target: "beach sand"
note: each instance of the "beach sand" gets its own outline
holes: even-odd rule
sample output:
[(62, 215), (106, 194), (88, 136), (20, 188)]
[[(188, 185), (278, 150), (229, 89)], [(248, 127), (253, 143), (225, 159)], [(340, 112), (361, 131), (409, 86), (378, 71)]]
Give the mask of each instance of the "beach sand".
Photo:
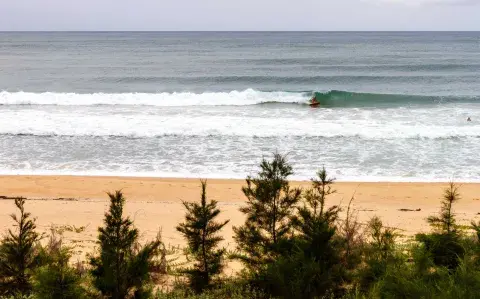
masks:
[[(9, 197), (22, 196), (27, 198), (26, 210), (36, 217), (39, 232), (48, 233), (51, 225), (68, 230), (64, 234), (67, 243), (74, 246), (74, 259), (85, 259), (85, 254), (94, 250), (98, 227), (102, 224), (104, 214), (108, 208), (109, 203), (106, 192), (122, 189), (127, 199), (125, 213), (132, 218), (144, 241), (153, 239), (161, 228), (164, 242), (168, 245), (183, 247), (185, 243), (180, 234), (175, 230), (175, 226), (184, 219), (184, 210), (181, 201), (195, 201), (200, 199), (200, 181), (195, 179), (141, 178), (113, 177), (52, 176), (0, 176), (0, 226), (2, 231), (6, 231), (13, 223), (9, 215), (17, 212), (13, 202)], [(354, 194), (353, 206), (358, 212), (359, 221), (365, 222), (375, 215), (380, 216), (385, 225), (398, 228), (398, 233), (407, 238), (418, 232), (430, 230), (425, 219), (430, 215), (438, 212), (445, 183), (360, 183), (338, 182), (333, 186), (338, 191), (327, 200), (329, 204), (341, 204), (344, 208)], [(245, 184), (245, 180), (231, 180), (209, 179), (207, 189), (207, 197), (218, 201), (218, 206), (222, 211), (220, 219), (231, 219), (223, 233), (225, 240), (224, 246), (234, 249), (232, 226), (242, 225), (244, 219), (243, 214), (239, 212), (239, 208), (246, 201), (240, 188)], [(460, 223), (467, 224), (472, 220), (479, 218), (480, 208), (480, 184), (460, 184), (461, 200), (454, 207)], [(292, 182), (294, 186), (308, 187), (310, 182)], [(410, 211), (399, 211), (406, 208)], [(76, 229), (80, 232), (70, 231)]]

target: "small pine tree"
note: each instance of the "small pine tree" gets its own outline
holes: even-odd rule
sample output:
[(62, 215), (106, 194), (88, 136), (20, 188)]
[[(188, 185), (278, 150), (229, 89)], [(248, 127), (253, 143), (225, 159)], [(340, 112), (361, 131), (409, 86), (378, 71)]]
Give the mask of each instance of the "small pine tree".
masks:
[(334, 182), (334, 178), (329, 178), (324, 167), (323, 169), (317, 172), (317, 178), (312, 180), (312, 188), (306, 191), (304, 198), (305, 201), (303, 206), (298, 208), (298, 214), (292, 217), (292, 222), (295, 227), (303, 236), (308, 237), (312, 232), (317, 222), (325, 222), (329, 226), (333, 227), (340, 211), (339, 207), (335, 205), (327, 209), (326, 210), (325, 200), (327, 196), (337, 192), (330, 187)]
[(57, 237), (57, 232), (53, 228), (48, 244), (40, 250), (40, 258), (44, 265), (36, 270), (33, 277), (34, 282), (33, 287), (35, 298), (42, 299), (48, 299), (52, 298), (65, 299), (84, 298), (85, 290), (81, 287), (82, 279), (79, 273), (76, 272), (74, 268), (69, 265), (69, 261), (71, 257), (71, 248), (64, 246), (62, 237)]
[(241, 189), (247, 198), (247, 205), (240, 209), (247, 217), (245, 224), (240, 227), (234, 227), (235, 239), (241, 254), (237, 256), (250, 270), (257, 270), (265, 265), (265, 264), (274, 260), (279, 251), (279, 245), (288, 235), (291, 231), (292, 226), (290, 218), (301, 196), (301, 189), (291, 189), (287, 178), (293, 173), (292, 168), (287, 162), (285, 157), (279, 154), (275, 154), (272, 161), (262, 160), (259, 171), (256, 177), (247, 177), (246, 181), (247, 185)]
[(312, 188), (306, 191), (304, 198), (304, 205), (298, 208), (298, 213), (292, 217), (292, 223), (297, 233), (288, 241), (293, 244), (291, 251), (283, 253), (268, 269), (266, 274), (270, 289), (269, 293), (286, 298), (317, 298), (325, 296), (331, 292), (338, 295), (342, 287), (343, 273), (340, 257), (340, 240), (336, 235), (336, 229), (335, 222), (341, 209), (337, 206), (326, 207), (325, 201), (327, 196), (335, 192), (330, 188), (335, 179), (328, 178), (326, 170), (322, 169), (317, 173), (318, 179), (312, 179)]
[(452, 181), (444, 191), (444, 195), (440, 211), (440, 216), (430, 216), (427, 220), (430, 225), (434, 228), (438, 229), (442, 233), (450, 234), (451, 233), (455, 233), (457, 228), (456, 223), (455, 215), (453, 212), (453, 204), (459, 200), (460, 200), (460, 195), (458, 191), (458, 187)]
[(152, 266), (152, 259), (156, 253), (159, 243), (158, 241), (149, 243), (143, 247), (138, 246), (138, 238), (139, 234), (138, 230), (133, 227), (133, 222), (128, 218), (123, 218), (123, 208), (125, 200), (121, 191), (117, 191), (114, 193), (108, 193), (110, 200), (110, 206), (109, 211), (105, 214), (104, 227), (99, 227), (98, 243), (100, 247), (100, 255), (90, 258), (91, 272), (93, 279), (93, 285), (105, 296), (116, 299), (133, 297), (136, 298), (142, 298), (149, 295), (150, 290), (147, 287), (151, 280), (149, 271)]
[(31, 214), (25, 211), (24, 207), (25, 203), (25, 198), (15, 198), (15, 204), (20, 212), (19, 218), (14, 213), (10, 216), (14, 221), (17, 228), (15, 231), (9, 229), (7, 235), (2, 241), (0, 248), (0, 296), (8, 296), (17, 294), (28, 295), (31, 291), (31, 276), (37, 265), (36, 258), (36, 245), (40, 238), (39, 234), (35, 232), (36, 227), (35, 220), (31, 218)]
[(221, 273), (223, 266), (222, 261), (225, 253), (225, 249), (217, 249), (219, 242), (224, 239), (217, 234), (229, 221), (217, 222), (214, 219), (220, 214), (220, 210), (216, 208), (217, 202), (213, 200), (207, 203), (206, 194), (206, 190), (207, 182), (202, 180), (201, 183), (202, 191), (200, 203), (194, 203), (182, 202), (187, 212), (185, 218), (185, 222), (178, 225), (176, 229), (187, 239), (189, 252), (194, 256), (196, 263), (192, 269), (184, 270), (189, 275), (191, 287), (199, 293), (209, 286), (213, 277)]
[(425, 249), (431, 256), (436, 266), (444, 266), (451, 270), (455, 269), (459, 264), (464, 255), (465, 251), (461, 243), (461, 235), (456, 224), (455, 214), (453, 212), (453, 204), (460, 199), (458, 188), (452, 181), (445, 190), (439, 216), (430, 216), (427, 220), (434, 230), (431, 234), (417, 234), (416, 239), (424, 245)]

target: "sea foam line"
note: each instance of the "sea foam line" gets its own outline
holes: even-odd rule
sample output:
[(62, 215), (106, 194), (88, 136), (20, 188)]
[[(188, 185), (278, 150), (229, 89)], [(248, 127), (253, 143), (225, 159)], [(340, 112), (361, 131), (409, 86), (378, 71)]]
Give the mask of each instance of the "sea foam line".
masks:
[(42, 93), (24, 92), (10, 92), (4, 91), (0, 92), (0, 105), (48, 105), (71, 106), (112, 105), (147, 106), (211, 106), (222, 105), (235, 106), (252, 105), (272, 102), (285, 103), (299, 103), (306, 102), (311, 94), (300, 92), (266, 92), (249, 89), (243, 91), (215, 92), (194, 93), (190, 92), (156, 93), (95, 93), (87, 94), (46, 92)]
[[(189, 179), (227, 179), (244, 180), (248, 175), (252, 175), (255, 173), (243, 172), (228, 173), (220, 172), (213, 172), (207, 171), (200, 173), (157, 171), (152, 171), (148, 172), (142, 171), (131, 171), (125, 172), (119, 171), (97, 170), (64, 170), (28, 169), (0, 169), (0, 175), (19, 175), (57, 176), (75, 176), (98, 177), (150, 178), (167, 179), (180, 179), (184, 178)], [(352, 175), (340, 176), (336, 175), (335, 178), (337, 182), (379, 182), (422, 183), (447, 183), (452, 181), (464, 183), (480, 183), (480, 179), (459, 176), (440, 178), (425, 176), (390, 176)], [(290, 177), (290, 180), (297, 181), (309, 181), (314, 175), (301, 174), (297, 174)]]

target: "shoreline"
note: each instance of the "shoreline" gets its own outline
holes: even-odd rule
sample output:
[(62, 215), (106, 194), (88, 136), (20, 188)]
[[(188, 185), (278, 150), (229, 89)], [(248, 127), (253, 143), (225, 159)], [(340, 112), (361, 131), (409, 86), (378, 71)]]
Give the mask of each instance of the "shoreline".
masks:
[[(74, 257), (84, 260), (86, 254), (94, 249), (98, 226), (103, 224), (103, 216), (109, 205), (107, 193), (122, 189), (126, 198), (125, 215), (131, 217), (142, 236), (142, 240), (153, 240), (160, 228), (165, 243), (174, 246), (184, 246), (185, 242), (175, 228), (178, 223), (182, 221), (185, 213), (182, 201), (196, 201), (200, 199), (200, 180), (191, 178), (168, 178), (69, 176), (44, 176), (32, 175), (26, 176), (15, 175), (11, 176), (0, 176), (0, 198), (22, 196), (27, 198), (26, 211), (31, 213), (37, 220), (37, 228), (39, 232), (48, 233), (52, 225), (68, 228), (64, 235), (67, 244), (71, 244), (76, 248)], [(379, 216), (385, 225), (397, 228), (402, 237), (408, 239), (416, 233), (431, 230), (426, 221), (427, 217), (438, 212), (445, 183), (357, 182), (335, 182), (333, 188), (338, 191), (327, 199), (327, 205), (339, 205), (343, 208), (342, 217), (351, 198), (354, 194), (353, 208), (357, 211), (359, 221), (365, 223), (374, 216)], [(240, 188), (246, 184), (244, 179), (207, 179), (207, 198), (216, 200), (221, 211), (220, 220), (230, 218), (230, 222), (222, 232), (226, 248), (234, 247), (232, 227), (240, 225), (244, 222), (244, 216), (239, 210), (246, 200)], [(459, 223), (466, 225), (480, 217), (480, 183), (458, 183), (461, 199), (454, 207)], [(0, 202), (0, 227), (3, 234), (13, 223), (9, 215), (17, 212), (11, 199), (2, 198)], [(309, 181), (291, 181), (291, 186), (305, 188), (311, 185)], [(83, 228), (77, 233), (67, 230)]]
[[(50, 172), (30, 173), (26, 172), (10, 173), (0, 172), (0, 178), (9, 177), (70, 177), (101, 178), (135, 179), (162, 180), (198, 180), (202, 179), (224, 181), (244, 181), (248, 175), (255, 175), (255, 172), (241, 176), (224, 177), (215, 175), (210, 176), (194, 175), (188, 176), (190, 175), (153, 175), (153, 173), (128, 173), (124, 174), (118, 173), (99, 172), (90, 173), (76, 172), (72, 173)], [(438, 183), (443, 184), (453, 182), (457, 184), (480, 184), (480, 179), (456, 179), (452, 178), (448, 179), (434, 179), (395, 177), (361, 177), (358, 179), (347, 178), (338, 179), (336, 176), (328, 174), (333, 177), (337, 183), (421, 183), (429, 184)], [(310, 182), (315, 173), (313, 175), (307, 178), (300, 178), (293, 175), (289, 182)]]

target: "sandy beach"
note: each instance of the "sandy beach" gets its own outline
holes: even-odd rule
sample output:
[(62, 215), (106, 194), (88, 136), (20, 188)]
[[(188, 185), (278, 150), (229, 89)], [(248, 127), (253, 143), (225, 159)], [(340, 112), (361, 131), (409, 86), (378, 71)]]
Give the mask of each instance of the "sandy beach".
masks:
[[(173, 246), (184, 246), (184, 241), (174, 228), (184, 218), (184, 210), (181, 201), (194, 201), (200, 198), (200, 182), (196, 179), (108, 177), (56, 176), (1, 176), (0, 181), (0, 224), (2, 232), (11, 227), (12, 221), (9, 215), (16, 211), (11, 197), (22, 196), (28, 199), (26, 209), (36, 217), (39, 231), (47, 233), (52, 225), (66, 230), (64, 235), (68, 243), (75, 247), (75, 258), (83, 259), (86, 254), (94, 249), (98, 226), (102, 224), (104, 212), (108, 209), (107, 191), (122, 189), (127, 199), (125, 213), (131, 217), (141, 232), (143, 240), (152, 240), (161, 228), (164, 242)], [(337, 182), (334, 186), (338, 192), (330, 197), (329, 204), (347, 205), (351, 196), (355, 194), (354, 207), (357, 211), (360, 221), (365, 222), (375, 215), (380, 216), (386, 225), (398, 228), (398, 232), (405, 238), (429, 229), (425, 221), (426, 217), (438, 211), (443, 190), (445, 183), (361, 183)], [(231, 180), (209, 179), (207, 189), (207, 197), (219, 201), (218, 207), (222, 210), (221, 219), (231, 219), (224, 232), (226, 246), (233, 249), (232, 226), (240, 225), (244, 220), (243, 216), (238, 210), (245, 200), (241, 190), (244, 180)], [(478, 192), (480, 184), (459, 184), (462, 198), (454, 208), (460, 223), (468, 224), (472, 220), (477, 218), (480, 211), (480, 196)], [(293, 182), (293, 186), (309, 187), (309, 182)]]

